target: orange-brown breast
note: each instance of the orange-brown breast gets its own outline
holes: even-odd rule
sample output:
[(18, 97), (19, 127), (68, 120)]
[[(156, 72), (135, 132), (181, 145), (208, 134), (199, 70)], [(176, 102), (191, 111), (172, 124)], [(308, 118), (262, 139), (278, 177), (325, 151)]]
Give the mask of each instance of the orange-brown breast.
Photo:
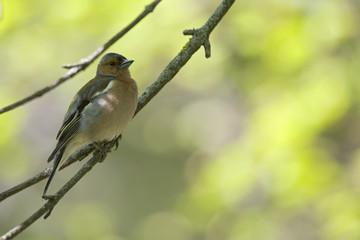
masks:
[(82, 129), (81, 133), (83, 133), (85, 138), (92, 142), (107, 140), (110, 140), (121, 134), (123, 130), (128, 124), (132, 118), (136, 109), (138, 93), (136, 82), (130, 78), (118, 78), (111, 82), (108, 92), (101, 97), (96, 99), (91, 105), (83, 111), (82, 116), (83, 121), (80, 128)]

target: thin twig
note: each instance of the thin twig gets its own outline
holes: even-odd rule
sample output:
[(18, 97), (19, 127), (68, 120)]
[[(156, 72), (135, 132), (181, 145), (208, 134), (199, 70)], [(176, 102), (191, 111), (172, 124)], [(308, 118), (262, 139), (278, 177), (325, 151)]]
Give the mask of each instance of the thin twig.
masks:
[[(166, 85), (187, 62), (196, 51), (203, 45), (205, 45), (205, 56), (210, 55), (210, 48), (206, 51), (206, 46), (209, 39), (210, 34), (235, 1), (236, 0), (223, 0), (217, 8), (213, 14), (208, 20), (202, 27), (198, 29), (184, 30), (184, 35), (192, 35), (192, 37), (189, 41), (183, 48), (179, 54), (175, 57), (163, 71), (155, 82), (149, 87), (145, 91), (139, 99), (139, 101), (135, 115)], [(190, 30), (191, 34), (187, 34)]]
[(54, 207), (65, 194), (83, 177), (86, 173), (90, 171), (95, 164), (101, 159), (101, 155), (96, 153), (89, 161), (85, 163), (79, 171), (60, 189), (54, 196), (51, 200), (49, 200), (38, 210), (27, 219), (20, 224), (9, 231), (1, 237), (1, 240), (5, 240), (14, 238), (16, 236), (28, 227), (38, 219)]
[(28, 102), (43, 95), (44, 94), (55, 88), (67, 80), (71, 78), (77, 74), (81, 71), (85, 70), (95, 59), (123, 36), (136, 25), (146, 16), (154, 10), (157, 5), (162, 1), (160, 0), (156, 0), (152, 2), (152, 3), (145, 7), (144, 11), (134, 20), (128, 25), (118, 33), (114, 36), (107, 42), (96, 50), (86, 58), (81, 59), (79, 63), (73, 64), (67, 64), (62, 67), (69, 69), (66, 73), (55, 82), (40, 90), (27, 97), (7, 106), (0, 108), (0, 114), (7, 112), (27, 103)]
[[(137, 113), (161, 90), (176, 74), (187, 62), (191, 57), (208, 39), (211, 32), (233, 4), (235, 0), (223, 0), (214, 13), (203, 26), (194, 33), (189, 43), (187, 43), (180, 53), (175, 57), (163, 71), (158, 78), (139, 98), (139, 102), (136, 113)], [(11, 239), (23, 231), (43, 215), (53, 208), (66, 193), (98, 162), (101, 157), (99, 154), (95, 154), (79, 171), (76, 175), (57, 192), (52, 199), (47, 201), (42, 207), (26, 220), (11, 230), (1, 237), (1, 240), (6, 240)], [(116, 144), (113, 140), (111, 143)]]
[(11, 188), (5, 191), (0, 193), (0, 202), (13, 195), (35, 184), (46, 178), (50, 175), (52, 168), (53, 167), (49, 167), (47, 168), (33, 177)]
[[(33, 177), (7, 190), (0, 193), (0, 202), (1, 202), (13, 195), (45, 179), (50, 176), (50, 175), (52, 171), (53, 167), (48, 167)], [(77, 161), (79, 161), (83, 159), (89, 155), (94, 149), (95, 148), (91, 145), (87, 145), (87, 146), (81, 149), (71, 156), (70, 157), (59, 170), (63, 170), (62, 169), (67, 167)]]

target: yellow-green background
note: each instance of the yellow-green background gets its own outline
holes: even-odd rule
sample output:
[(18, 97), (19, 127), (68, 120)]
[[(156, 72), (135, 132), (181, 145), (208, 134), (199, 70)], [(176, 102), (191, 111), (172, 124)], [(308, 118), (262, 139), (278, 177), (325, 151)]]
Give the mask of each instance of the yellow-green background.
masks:
[[(211, 35), (212, 57), (205, 60), (203, 48), (197, 52), (179, 73), (136, 117), (125, 131), (119, 148), (81, 180), (59, 203), (48, 220), (41, 219), (20, 235), (17, 239), (36, 240), (61, 240), (66, 239), (89, 240), (302, 240), (360, 240), (360, 75), (360, 3), (354, 0), (238, 0)], [(51, 83), (65, 73), (62, 64), (75, 62), (88, 55), (133, 19), (151, 0), (123, 1), (78, 1), (3, 0), (0, 26), (0, 108)], [(97, 62), (88, 69), (46, 95), (24, 106), (0, 116), (0, 190), (4, 190), (34, 175), (49, 165), (45, 161), (56, 143), (55, 138), (70, 100), (79, 88), (94, 75)], [(135, 61), (131, 69), (142, 93), (187, 41), (188, 37), (182, 35), (182, 30), (201, 26), (213, 12), (220, 1), (210, 0), (163, 0), (153, 13), (108, 50), (120, 53)], [(0, 233), (2, 234), (28, 217), (44, 203), (41, 198), (45, 182), (42, 182), (0, 203)], [(82, 166), (80, 162), (57, 174), (50, 192), (55, 192)]]

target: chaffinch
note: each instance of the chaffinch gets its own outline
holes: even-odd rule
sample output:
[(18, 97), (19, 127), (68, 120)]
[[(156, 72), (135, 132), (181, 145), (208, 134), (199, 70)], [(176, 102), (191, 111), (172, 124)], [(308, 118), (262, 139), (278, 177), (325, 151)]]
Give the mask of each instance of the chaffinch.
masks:
[(103, 151), (101, 142), (114, 139), (120, 136), (123, 130), (132, 119), (137, 106), (138, 91), (136, 81), (132, 79), (128, 68), (135, 61), (127, 60), (124, 56), (114, 53), (109, 53), (102, 58), (97, 69), (96, 76), (80, 89), (73, 99), (69, 107), (57, 136), (58, 143), (48, 159), (48, 163), (54, 158), (54, 163), (52, 172), (47, 182), (43, 195), (45, 195), (58, 168), (66, 161), (68, 157), (78, 149), (92, 142), (100, 151)]

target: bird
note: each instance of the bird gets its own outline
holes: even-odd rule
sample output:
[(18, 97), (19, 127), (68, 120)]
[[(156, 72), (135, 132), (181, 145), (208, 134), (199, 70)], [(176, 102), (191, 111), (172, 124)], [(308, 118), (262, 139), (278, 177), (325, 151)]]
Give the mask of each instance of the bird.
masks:
[(102, 145), (106, 141), (120, 138), (123, 131), (133, 117), (137, 106), (138, 94), (138, 88), (136, 82), (131, 76), (129, 68), (135, 60), (129, 60), (122, 55), (115, 53), (109, 53), (104, 55), (98, 65), (95, 77), (84, 85), (75, 95), (66, 113), (62, 124), (56, 138), (58, 142), (55, 148), (48, 158), (48, 162), (54, 160), (52, 171), (44, 189), (43, 198), (45, 198), (50, 185), (56, 172), (75, 151), (88, 144), (93, 144), (98, 151), (102, 154), (106, 153)]

